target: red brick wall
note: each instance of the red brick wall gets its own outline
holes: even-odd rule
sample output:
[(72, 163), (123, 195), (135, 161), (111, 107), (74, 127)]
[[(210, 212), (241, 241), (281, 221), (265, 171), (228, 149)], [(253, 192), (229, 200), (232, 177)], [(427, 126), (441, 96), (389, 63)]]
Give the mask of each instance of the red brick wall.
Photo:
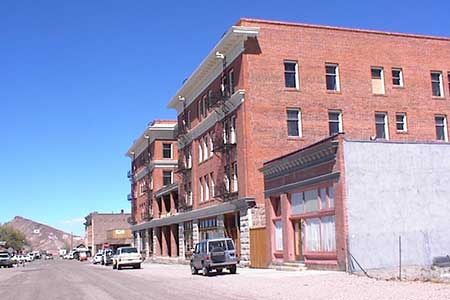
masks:
[[(346, 138), (366, 140), (375, 135), (375, 126), (374, 113), (380, 111), (388, 113), (389, 134), (391, 140), (428, 141), (435, 141), (434, 114), (445, 114), (450, 117), (450, 105), (447, 78), (444, 79), (445, 98), (436, 99), (431, 96), (430, 70), (441, 70), (444, 78), (450, 70), (450, 45), (449, 41), (330, 29), (255, 22), (243, 20), (241, 25), (261, 27), (257, 42), (249, 39), (243, 61), (244, 87), (246, 91), (244, 106), (245, 122), (244, 128), (247, 148), (246, 163), (248, 176), (243, 184), (247, 195), (256, 195), (258, 203), (263, 203), (263, 176), (258, 170), (264, 162), (309, 144), (328, 135), (328, 109), (341, 109), (343, 117), (343, 128), (346, 134)], [(303, 138), (287, 138), (286, 109), (291, 107), (300, 108), (302, 113)], [(325, 81), (325, 62), (339, 63), (341, 93), (327, 93)], [(284, 84), (284, 68), (283, 63), (285, 59), (298, 61), (300, 90), (285, 89)], [(385, 86), (385, 95), (379, 96), (372, 95), (370, 66), (384, 66)], [(396, 132), (395, 112), (407, 112), (408, 134)], [(404, 88), (392, 88), (391, 67), (399, 67), (403, 68)]]

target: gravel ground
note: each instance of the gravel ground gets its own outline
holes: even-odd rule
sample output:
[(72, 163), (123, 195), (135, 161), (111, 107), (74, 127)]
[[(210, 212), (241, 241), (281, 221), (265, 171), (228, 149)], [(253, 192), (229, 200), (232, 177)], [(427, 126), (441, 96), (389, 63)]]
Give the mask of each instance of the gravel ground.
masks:
[(21, 300), (78, 299), (88, 300), (115, 299), (133, 300), (146, 299), (212, 299), (216, 300), (235, 299), (333, 299), (338, 300), (367, 299), (424, 300), (429, 299), (450, 300), (450, 285), (419, 282), (398, 282), (377, 280), (336, 272), (313, 271), (299, 272), (285, 272), (272, 270), (238, 269), (238, 274), (234, 275), (226, 273), (204, 277), (200, 275), (192, 276), (187, 265), (179, 265), (143, 264), (143, 268), (139, 270), (126, 269), (119, 271), (107, 267), (74, 261), (37, 261), (22, 268), (0, 269), (0, 296), (1, 300), (17, 299)]

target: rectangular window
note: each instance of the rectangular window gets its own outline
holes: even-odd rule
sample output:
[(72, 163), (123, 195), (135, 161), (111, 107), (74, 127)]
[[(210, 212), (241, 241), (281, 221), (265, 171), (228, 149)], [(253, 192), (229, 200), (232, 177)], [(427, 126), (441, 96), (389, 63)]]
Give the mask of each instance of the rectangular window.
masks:
[(326, 188), (322, 188), (319, 190), (320, 202), (320, 209), (326, 209), (328, 208), (327, 201), (327, 197)]
[(326, 64), (325, 68), (326, 70), (326, 87), (328, 91), (338, 91), (340, 90), (339, 77), (338, 65), (336, 64)]
[(202, 139), (198, 140), (198, 156), (199, 162), (200, 164), (203, 160), (203, 153), (202, 144), (202, 140), (200, 140)]
[(314, 190), (309, 190), (304, 192), (305, 210), (305, 212), (314, 212), (319, 210), (318, 192), (315, 188)]
[(439, 116), (435, 116), (436, 135), (436, 139), (442, 141), (448, 141), (447, 121), (446, 116), (442, 115), (437, 115)]
[(214, 153), (213, 150), (214, 152), (214, 146), (212, 136), (212, 132), (209, 136), (209, 156), (212, 157)]
[(280, 220), (278, 220), (274, 222), (275, 228), (275, 245), (276, 251), (282, 251), (283, 249), (283, 240), (282, 225), (282, 221)]
[(321, 218), (321, 251), (327, 252), (331, 252), (336, 251), (335, 222), (335, 216), (328, 216)]
[(342, 119), (342, 113), (339, 111), (329, 111), (328, 116), (329, 114), (329, 134), (332, 135), (343, 132)]
[(187, 169), (191, 169), (192, 167), (192, 155), (190, 147), (187, 151), (186, 158), (186, 167)]
[(172, 176), (172, 171), (163, 171), (163, 184), (164, 186), (172, 184), (173, 179)]
[(385, 113), (375, 113), (376, 134), (376, 138), (389, 140), (388, 129), (387, 114)]
[(198, 106), (198, 119), (201, 120), (203, 115), (202, 106), (202, 100), (199, 100), (197, 104)]
[(232, 116), (231, 119), (230, 124), (231, 122), (230, 131), (230, 144), (236, 144), (236, 116)]
[(328, 194), (329, 206), (330, 208), (334, 208), (334, 201), (335, 203), (334, 197), (335, 199), (334, 187), (329, 187), (328, 190)]
[(234, 74), (234, 70), (232, 68), (228, 73), (229, 90), (229, 94), (230, 96), (234, 94), (235, 88)]
[(285, 87), (290, 88), (298, 88), (298, 66), (297, 62), (291, 61), (285, 61), (284, 64), (285, 85)]
[(188, 187), (188, 204), (190, 207), (193, 203), (192, 202), (193, 199), (192, 186), (191, 182), (189, 182)]
[(301, 193), (292, 193), (291, 196), (291, 200), (292, 214), (301, 214), (304, 212), (303, 197), (303, 193), (299, 192)]
[(203, 117), (206, 118), (207, 116), (207, 95), (204, 95), (203, 99), (202, 100), (202, 107)]
[(232, 176), (232, 180), (233, 192), (237, 192), (238, 190), (238, 168), (237, 163), (233, 163), (232, 168), (233, 173)]
[(227, 76), (223, 76), (221, 82), (221, 93), (222, 97), (229, 97), (228, 84), (228, 78)]
[(383, 94), (385, 93), (384, 86), (384, 79), (383, 68), (379, 67), (372, 67), (371, 70), (372, 86), (372, 90), (373, 94)]
[(214, 173), (212, 173), (214, 172), (210, 173), (211, 190), (211, 197), (213, 197), (214, 199), (215, 195), (215, 188)]
[(440, 72), (431, 72), (432, 93), (433, 96), (438, 97), (443, 97), (443, 90), (442, 77), (442, 73)]
[(448, 78), (447, 77), (448, 87), (448, 91), (450, 95), (450, 73), (449, 71), (447, 75), (449, 76), (447, 76)]
[(186, 126), (189, 130), (191, 127), (191, 112), (189, 109), (187, 112), (186, 122)]
[(402, 69), (400, 68), (393, 68), (392, 71), (392, 80), (393, 86), (398, 87), (403, 87), (403, 76)]
[(172, 158), (172, 144), (168, 144), (164, 143), (163, 146), (163, 158), (170, 159)]
[(398, 132), (407, 132), (407, 126), (406, 117), (406, 113), (396, 113), (396, 128)]
[(206, 135), (202, 140), (203, 142), (203, 152), (204, 152), (203, 156), (204, 160), (207, 160), (209, 156), (209, 154), (208, 139)]
[(288, 136), (295, 137), (301, 137), (301, 113), (300, 109), (288, 109), (287, 112), (287, 118)]
[(229, 125), (227, 121), (224, 121), (223, 124), (223, 140), (224, 144), (228, 144), (229, 140)]
[(202, 202), (203, 202), (204, 198), (203, 182), (201, 177), (199, 180), (199, 201)]
[(307, 219), (305, 220), (306, 228), (306, 250), (310, 252), (319, 251), (320, 251), (320, 243), (321, 245), (320, 236), (320, 219), (318, 218), (313, 218), (311, 219)]
[(209, 181), (208, 175), (206, 175), (205, 177), (204, 175), (205, 189), (205, 201), (208, 201), (210, 196), (210, 192)]

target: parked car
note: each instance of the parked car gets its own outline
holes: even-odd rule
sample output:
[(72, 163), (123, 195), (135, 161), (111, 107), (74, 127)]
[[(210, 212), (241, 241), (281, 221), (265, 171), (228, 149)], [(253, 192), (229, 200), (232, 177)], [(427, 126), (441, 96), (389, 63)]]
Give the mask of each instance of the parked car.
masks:
[(1, 254), (0, 252), (0, 267), (4, 267), (11, 268), (13, 267), (13, 261), (10, 255), (6, 252), (2, 252)]
[(27, 254), (25, 257), (27, 262), (32, 262), (34, 259), (34, 255), (31, 253)]
[(44, 256), (45, 260), (53, 260), (53, 255), (50, 253), (45, 254), (45, 258)]
[(113, 269), (115, 269), (119, 270), (126, 266), (130, 266), (134, 268), (141, 268), (142, 258), (137, 249), (138, 248), (132, 247), (120, 247), (122, 248), (118, 248), (116, 255), (113, 256)]
[(102, 263), (102, 259), (103, 257), (102, 253), (97, 253), (93, 258), (93, 264), (95, 264)]
[(197, 244), (192, 255), (190, 265), (192, 274), (198, 274), (198, 270), (202, 270), (202, 275), (207, 276), (213, 269), (220, 273), (224, 268), (229, 269), (230, 273), (235, 274), (237, 269), (238, 260), (236, 256), (236, 251), (232, 239), (228, 238), (218, 238), (212, 239), (204, 240)]
[(101, 260), (102, 265), (106, 265), (107, 266), (112, 264), (113, 262), (113, 256), (114, 254), (112, 250), (110, 249), (106, 249), (103, 251), (102, 258), (102, 262)]

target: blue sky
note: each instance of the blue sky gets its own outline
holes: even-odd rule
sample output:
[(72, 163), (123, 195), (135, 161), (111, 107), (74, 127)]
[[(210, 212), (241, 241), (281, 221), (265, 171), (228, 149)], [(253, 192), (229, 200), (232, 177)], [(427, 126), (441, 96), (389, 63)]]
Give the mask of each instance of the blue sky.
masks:
[(125, 197), (130, 189), (126, 176), (130, 164), (124, 153), (150, 120), (175, 118), (175, 112), (166, 109), (167, 102), (225, 31), (241, 17), (248, 17), (445, 36), (450, 36), (450, 1), (376, 1), (370, 4), (363, 1), (171, 1), (35, 1), (1, 0), (0, 8), (0, 222), (5, 222), (19, 215), (79, 234), (84, 234), (83, 217), (92, 211), (107, 212), (131, 209)]

